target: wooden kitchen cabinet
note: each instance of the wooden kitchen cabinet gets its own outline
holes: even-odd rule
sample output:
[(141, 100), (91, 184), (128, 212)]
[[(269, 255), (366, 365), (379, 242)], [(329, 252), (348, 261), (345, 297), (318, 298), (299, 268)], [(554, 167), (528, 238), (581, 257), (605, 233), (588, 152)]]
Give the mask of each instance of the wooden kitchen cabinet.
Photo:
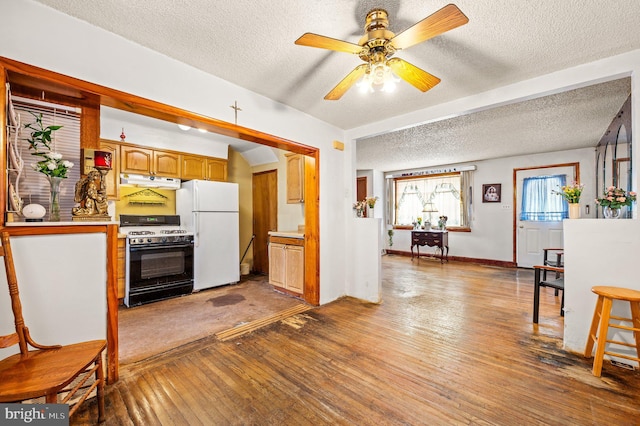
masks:
[(180, 178), (181, 172), (180, 155), (177, 153), (158, 151), (154, 151), (153, 162), (154, 166), (151, 174), (166, 177)]
[(124, 173), (144, 174), (149, 175), (153, 165), (153, 150), (144, 148), (122, 145), (120, 153), (121, 163), (121, 172)]
[(304, 203), (304, 156), (300, 154), (285, 154), (286, 160), (286, 185), (287, 203), (291, 204), (294, 203)]
[(117, 296), (119, 300), (123, 300), (125, 296), (126, 274), (126, 238), (118, 238), (117, 245), (117, 261), (116, 265), (117, 273)]
[(213, 158), (207, 157), (207, 164), (206, 168), (207, 172), (206, 176), (206, 180), (218, 181), (222, 181), (226, 182), (228, 177), (228, 173), (227, 166), (228, 161), (223, 159)]
[(180, 178), (181, 165), (180, 154), (127, 145), (121, 145), (120, 151), (121, 165), (121, 172), (148, 175), (154, 175), (166, 177)]
[(293, 238), (271, 237), (269, 247), (269, 282), (273, 285), (298, 294), (304, 293), (304, 240)]
[(183, 154), (181, 164), (182, 162), (182, 170), (181, 179), (186, 180), (193, 180), (191, 179), (203, 180), (206, 178), (207, 172), (207, 158), (202, 156), (191, 155), (187, 155)]
[(120, 145), (106, 140), (100, 140), (100, 150), (110, 152), (112, 155), (112, 168), (106, 175), (107, 195), (110, 200), (119, 200), (119, 196), (120, 164)]
[(182, 172), (181, 179), (186, 180), (196, 179), (218, 181), (227, 181), (227, 160), (218, 158), (183, 154), (182, 156)]

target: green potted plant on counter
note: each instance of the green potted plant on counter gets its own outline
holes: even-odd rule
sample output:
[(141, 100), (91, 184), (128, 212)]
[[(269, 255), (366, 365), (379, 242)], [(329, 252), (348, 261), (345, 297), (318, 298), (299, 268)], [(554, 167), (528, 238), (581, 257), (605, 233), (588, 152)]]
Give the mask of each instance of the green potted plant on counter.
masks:
[(32, 131), (27, 139), (29, 143), (29, 150), (34, 150), (30, 154), (42, 158), (33, 165), (34, 170), (45, 175), (50, 185), (50, 210), (49, 208), (50, 221), (60, 221), (60, 206), (59, 202), (60, 190), (60, 185), (63, 179), (67, 178), (68, 170), (75, 165), (71, 162), (63, 159), (62, 154), (53, 151), (51, 147), (53, 139), (53, 133), (64, 126), (54, 125), (44, 126), (42, 114), (31, 113), (35, 118), (35, 122), (25, 124), (25, 128)]

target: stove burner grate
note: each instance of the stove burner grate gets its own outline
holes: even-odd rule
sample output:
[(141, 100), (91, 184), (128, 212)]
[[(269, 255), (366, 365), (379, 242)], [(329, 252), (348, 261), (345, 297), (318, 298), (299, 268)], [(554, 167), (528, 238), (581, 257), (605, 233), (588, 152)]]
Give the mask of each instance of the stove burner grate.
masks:
[(156, 233), (152, 231), (129, 231), (127, 235), (135, 236), (144, 235), (153, 235)]
[(160, 233), (161, 234), (183, 234), (187, 233), (187, 231), (183, 229), (169, 229), (165, 230), (161, 230)]

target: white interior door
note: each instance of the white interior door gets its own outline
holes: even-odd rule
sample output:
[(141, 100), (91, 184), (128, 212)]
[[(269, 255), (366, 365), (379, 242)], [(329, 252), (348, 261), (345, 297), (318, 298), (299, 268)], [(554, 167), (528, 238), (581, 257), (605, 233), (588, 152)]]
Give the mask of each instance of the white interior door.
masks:
[(539, 222), (540, 221), (521, 221), (520, 216), (522, 201), (523, 178), (538, 176), (566, 174), (568, 183), (574, 180), (574, 167), (569, 166), (567, 167), (560, 167), (533, 169), (517, 171), (516, 177), (517, 189), (517, 230), (516, 234), (517, 244), (517, 249), (516, 254), (518, 267), (530, 267), (543, 264), (543, 248), (563, 248), (563, 225), (562, 221)]

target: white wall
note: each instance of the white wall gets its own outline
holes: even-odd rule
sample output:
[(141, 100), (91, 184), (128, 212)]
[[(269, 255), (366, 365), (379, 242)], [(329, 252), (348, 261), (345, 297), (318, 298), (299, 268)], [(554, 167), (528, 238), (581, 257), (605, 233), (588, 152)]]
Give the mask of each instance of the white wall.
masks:
[(382, 220), (378, 218), (359, 218), (353, 217), (350, 221), (357, 244), (355, 244), (355, 261), (353, 267), (354, 273), (357, 278), (352, 281), (353, 287), (348, 288), (348, 294), (355, 297), (375, 303), (381, 302), (381, 265), (379, 258), (382, 246), (382, 241), (379, 235), (379, 231), (381, 227)]
[[(573, 162), (580, 162), (580, 181), (586, 185), (581, 201), (581, 207), (589, 203), (591, 207), (589, 216), (582, 210), (582, 217), (595, 217), (595, 209), (592, 201), (595, 197), (595, 149), (588, 148), (575, 150), (488, 160), (462, 164), (442, 165), (446, 167), (476, 165), (477, 169), (473, 173), (473, 196), (471, 232), (449, 232), (450, 255), (471, 258), (511, 262), (513, 258), (513, 212), (515, 207), (513, 203), (513, 169), (523, 168)], [(482, 185), (489, 183), (501, 183), (501, 203), (481, 203)], [(393, 250), (410, 251), (410, 230), (395, 230)], [(388, 248), (388, 240), (384, 246)]]
[[(282, 104), (278, 103), (138, 45), (113, 34), (29, 0), (2, 2), (3, 23), (0, 27), (0, 56), (16, 60), (214, 118), (233, 122), (233, 111), (227, 107), (236, 100), (243, 111), (238, 123), (246, 127), (315, 147), (320, 148), (320, 303), (326, 303), (345, 294), (345, 266), (349, 261), (345, 248), (345, 205), (344, 190), (353, 183), (345, 180), (344, 162), (350, 162), (351, 151), (339, 151), (332, 149), (332, 140), (342, 140), (345, 132)], [(42, 47), (45, 39), (66, 40), (54, 49)], [(30, 31), (23, 31), (25, 22), (29, 22)]]
[[(106, 259), (106, 234), (94, 233), (12, 237), (11, 244), (25, 323), (29, 327), (32, 338), (38, 343), (45, 345), (68, 344), (97, 339), (106, 339), (106, 314), (107, 310), (106, 291), (107, 276)], [(5, 335), (15, 332), (6, 276), (3, 271), (0, 275), (0, 335)], [(20, 351), (17, 346), (0, 350), (0, 359)]]
[[(565, 332), (564, 345), (565, 349), (572, 352), (583, 353), (585, 347), (597, 297), (590, 289), (594, 286), (615, 286), (640, 290), (640, 282), (637, 278), (637, 266), (640, 259), (640, 220), (600, 219), (585, 220), (564, 220), (565, 250)], [(613, 301), (613, 315), (630, 318), (629, 302)], [(609, 339), (633, 343), (633, 337), (630, 332), (622, 330), (612, 330), (616, 336)], [(616, 352), (637, 356), (633, 350), (623, 347), (616, 348)], [(621, 361), (638, 365), (632, 361), (619, 359)]]

